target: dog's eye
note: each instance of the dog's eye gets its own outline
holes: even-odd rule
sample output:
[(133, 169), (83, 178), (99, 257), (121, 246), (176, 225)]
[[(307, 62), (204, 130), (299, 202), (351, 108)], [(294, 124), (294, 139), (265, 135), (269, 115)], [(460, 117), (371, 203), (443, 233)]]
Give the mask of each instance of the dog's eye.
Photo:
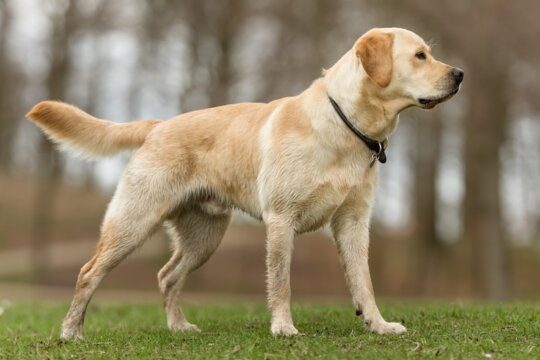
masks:
[(415, 57), (420, 60), (426, 60), (426, 53), (424, 51), (420, 51), (415, 54)]

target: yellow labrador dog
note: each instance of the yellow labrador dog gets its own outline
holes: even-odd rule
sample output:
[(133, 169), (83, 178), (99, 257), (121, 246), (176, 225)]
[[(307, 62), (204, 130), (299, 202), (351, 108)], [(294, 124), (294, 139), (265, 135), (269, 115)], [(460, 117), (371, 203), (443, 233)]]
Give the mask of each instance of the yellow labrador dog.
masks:
[(359, 39), (347, 53), (301, 94), (266, 103), (246, 103), (223, 106), (186, 113), (166, 121), (144, 120), (121, 124), (95, 118), (73, 106), (58, 102), (47, 101), (37, 104), (27, 115), (54, 141), (67, 148), (87, 156), (106, 156), (128, 148), (138, 148), (124, 172), (104, 218), (95, 255), (80, 271), (72, 304), (63, 322), (61, 336), (66, 339), (80, 338), (86, 309), (94, 292), (106, 274), (146, 240), (160, 225), (165, 224), (174, 244), (174, 254), (158, 274), (159, 286), (164, 298), (168, 327), (174, 331), (198, 331), (197, 327), (186, 320), (179, 305), (179, 294), (188, 274), (205, 263), (219, 245), (230, 221), (232, 209), (240, 209), (265, 222), (267, 233), (267, 281), (272, 335), (298, 335), (292, 320), (290, 305), (290, 263), (294, 240), (297, 235), (330, 224), (358, 316), (363, 313), (365, 327), (378, 334), (401, 334), (407, 329), (399, 323), (385, 322), (375, 302), (368, 265), (369, 224), (378, 172), (377, 160), (384, 163), (386, 139), (396, 128), (399, 113), (410, 106), (430, 108), (456, 94), (463, 78), (463, 71), (435, 60), (425, 42), (413, 32), (397, 28), (371, 29)]

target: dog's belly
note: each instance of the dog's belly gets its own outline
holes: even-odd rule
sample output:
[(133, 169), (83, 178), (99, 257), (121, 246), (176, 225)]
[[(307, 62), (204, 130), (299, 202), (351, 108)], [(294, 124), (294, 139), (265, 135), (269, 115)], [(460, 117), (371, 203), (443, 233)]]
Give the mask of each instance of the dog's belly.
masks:
[(230, 191), (231, 187), (222, 192), (229, 206), (245, 213), (258, 220), (262, 220), (262, 214), (260, 206), (257, 195), (256, 187), (248, 182), (244, 183), (237, 181), (236, 184), (235, 191)]

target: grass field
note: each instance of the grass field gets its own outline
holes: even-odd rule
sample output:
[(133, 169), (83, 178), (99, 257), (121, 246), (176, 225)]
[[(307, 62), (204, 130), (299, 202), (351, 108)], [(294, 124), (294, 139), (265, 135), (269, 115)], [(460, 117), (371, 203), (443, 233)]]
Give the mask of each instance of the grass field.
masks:
[(401, 336), (383, 336), (366, 333), (351, 306), (294, 305), (294, 316), (297, 327), (305, 335), (293, 338), (273, 338), (269, 332), (269, 317), (264, 305), (237, 305), (186, 307), (185, 312), (189, 320), (201, 327), (202, 333), (170, 333), (166, 327), (163, 310), (159, 304), (137, 305), (92, 305), (89, 309), (85, 329), (85, 339), (77, 342), (63, 343), (58, 340), (59, 325), (68, 306), (48, 303), (16, 303), (6, 306), (0, 318), (0, 359), (47, 358), (125, 358), (170, 359), (175, 358), (198, 359), (232, 359), (241, 358), (274, 359), (286, 358), (325, 359), (355, 358), (372, 359), (416, 357), (429, 358), (492, 358), (496, 359), (519, 358), (540, 359), (540, 303), (517, 303), (502, 305), (462, 305), (438, 303), (406, 303), (404, 304), (383, 304), (382, 311), (387, 320), (403, 321), (410, 331)]

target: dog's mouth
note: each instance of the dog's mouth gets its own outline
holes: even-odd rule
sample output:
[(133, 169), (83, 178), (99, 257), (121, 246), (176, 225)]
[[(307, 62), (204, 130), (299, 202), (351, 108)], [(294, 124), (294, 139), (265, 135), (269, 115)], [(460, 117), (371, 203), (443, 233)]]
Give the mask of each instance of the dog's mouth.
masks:
[(428, 109), (432, 109), (434, 107), (438, 104), (447, 100), (457, 93), (459, 90), (459, 86), (458, 86), (449, 93), (445, 95), (437, 97), (424, 98), (420, 98), (419, 97), (418, 102), (422, 108)]

